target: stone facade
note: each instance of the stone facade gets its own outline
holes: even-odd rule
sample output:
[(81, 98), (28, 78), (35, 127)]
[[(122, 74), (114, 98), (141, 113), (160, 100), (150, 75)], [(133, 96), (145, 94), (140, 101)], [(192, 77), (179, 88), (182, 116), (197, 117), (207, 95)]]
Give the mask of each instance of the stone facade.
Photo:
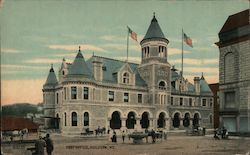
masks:
[[(248, 19), (249, 17), (249, 10), (245, 10), (245, 11), (229, 16), (219, 34), (220, 40), (217, 44), (220, 50), (219, 76), (220, 102), (220, 122), (221, 126), (225, 126), (230, 132), (250, 132), (249, 123), (250, 119), (249, 115), (250, 105), (249, 95), (250, 83), (250, 65), (249, 61), (250, 57), (250, 28)], [(228, 24), (233, 23), (235, 24)]]
[(142, 64), (136, 64), (98, 56), (92, 56), (89, 60), (85, 61), (80, 49), (73, 63), (69, 65), (64, 58), (59, 73), (59, 81), (55, 80), (55, 74), (52, 67), (43, 89), (44, 99), (44, 108), (46, 119), (45, 128), (58, 128), (63, 134), (78, 134), (83, 132), (88, 128), (93, 131), (99, 127), (109, 129), (116, 129), (118, 132), (124, 130), (141, 130), (150, 129), (165, 130), (190, 128), (193, 126), (204, 126), (210, 129), (213, 125), (213, 95), (204, 77), (195, 77), (195, 86), (182, 77), (168, 62), (167, 51), (168, 42), (161, 30), (155, 15), (144, 38), (141, 42), (142, 52)]

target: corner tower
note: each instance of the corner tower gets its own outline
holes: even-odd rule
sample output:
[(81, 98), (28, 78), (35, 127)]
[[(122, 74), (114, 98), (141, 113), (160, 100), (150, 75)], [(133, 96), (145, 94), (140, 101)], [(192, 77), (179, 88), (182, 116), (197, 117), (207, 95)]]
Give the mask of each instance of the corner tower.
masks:
[(140, 43), (141, 47), (142, 57), (141, 56), (142, 62), (138, 68), (141, 76), (146, 82), (148, 86), (150, 96), (148, 101), (152, 104), (167, 105), (170, 101), (171, 88), (170, 79), (171, 75), (170, 64), (168, 63), (167, 54), (167, 46), (169, 42), (166, 38), (162, 31), (154, 14), (149, 27), (143, 39)]

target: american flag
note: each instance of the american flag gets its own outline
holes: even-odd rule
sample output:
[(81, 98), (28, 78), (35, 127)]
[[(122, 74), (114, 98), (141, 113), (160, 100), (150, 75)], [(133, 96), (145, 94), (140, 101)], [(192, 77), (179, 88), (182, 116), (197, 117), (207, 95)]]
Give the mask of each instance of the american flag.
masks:
[(184, 38), (183, 38), (186, 44), (190, 46), (191, 47), (193, 47), (192, 43), (192, 39), (189, 37), (184, 33), (183, 34)]
[(127, 26), (128, 30), (128, 31), (130, 35), (130, 36), (133, 40), (137, 41), (137, 34), (128, 27)]

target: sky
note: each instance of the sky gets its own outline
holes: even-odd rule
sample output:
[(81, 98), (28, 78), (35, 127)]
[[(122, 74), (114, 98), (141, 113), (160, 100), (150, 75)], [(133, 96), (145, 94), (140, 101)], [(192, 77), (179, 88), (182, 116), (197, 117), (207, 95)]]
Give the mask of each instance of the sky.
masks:
[(124, 0), (112, 1), (107, 0), (103, 1), (57, 0), (0, 0), (0, 16), (1, 56), (1, 101), (2, 105), (26, 102), (36, 104), (42, 101), (42, 87), (47, 78), (52, 62), (57, 76), (63, 57), (68, 62), (72, 62), (77, 54), (79, 44), (86, 60), (94, 54), (100, 56), (122, 60), (126, 60), (127, 28), (128, 25), (138, 36), (138, 42), (131, 39), (129, 41), (129, 56), (128, 61), (138, 63), (139, 65), (141, 59), (140, 42), (146, 33), (152, 18), (154, 12), (164, 34), (169, 41), (168, 48), (168, 59), (171, 65), (175, 65), (175, 68), (180, 69), (181, 61), (182, 28), (187, 35), (193, 40), (193, 48), (184, 44), (184, 75), (191, 83), (194, 76), (201, 76), (202, 71), (206, 80), (210, 83), (214, 83), (218, 82), (218, 72), (219, 52), (218, 48), (214, 43), (218, 41), (218, 33), (222, 27), (229, 15), (242, 11), (249, 8), (249, 4), (248, 0), (233, 0), (205, 1), (193, 0), (183, 1), (171, 0), (167, 1), (161, 0), (146, 0), (128, 1)]

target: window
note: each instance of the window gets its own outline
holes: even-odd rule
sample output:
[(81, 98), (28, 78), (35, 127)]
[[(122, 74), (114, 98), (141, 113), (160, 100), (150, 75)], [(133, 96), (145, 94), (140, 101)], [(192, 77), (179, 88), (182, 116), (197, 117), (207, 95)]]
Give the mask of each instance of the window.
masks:
[(56, 93), (56, 104), (60, 103), (59, 102), (59, 95), (60, 94)]
[(123, 76), (123, 83), (125, 84), (129, 84), (129, 74), (128, 73), (124, 73)]
[(211, 97), (210, 102), (210, 107), (214, 106), (213, 105), (213, 99)]
[(89, 126), (89, 113), (87, 112), (84, 113), (84, 119), (83, 117), (84, 123), (83, 121), (84, 126)]
[(235, 92), (226, 92), (225, 95), (225, 108), (235, 108), (236, 107), (235, 98)]
[(76, 112), (72, 112), (72, 117), (71, 115), (72, 119), (71, 117), (72, 121), (72, 126), (77, 126), (77, 113)]
[(192, 98), (189, 98), (189, 106), (192, 106)]
[(62, 71), (62, 75), (65, 75), (65, 73), (66, 72)]
[(108, 98), (109, 101), (114, 101), (114, 91), (109, 91)]
[(67, 126), (67, 116), (65, 111), (64, 114), (64, 125)]
[(180, 98), (180, 106), (184, 105), (183, 104), (183, 98)]
[(138, 103), (142, 103), (142, 94), (138, 94)]
[(173, 105), (173, 97), (171, 97), (171, 105)]
[(206, 99), (202, 99), (202, 106), (206, 106)]
[(166, 89), (166, 86), (164, 81), (161, 81), (159, 84), (159, 89)]
[(77, 99), (77, 87), (71, 87), (71, 99)]
[(129, 102), (129, 93), (124, 93), (124, 97), (122, 98), (124, 98), (124, 102)]
[(89, 97), (89, 88), (88, 87), (84, 87), (84, 99), (88, 99)]
[(66, 91), (66, 87), (64, 87), (64, 100), (66, 100), (66, 93), (67, 95)]

